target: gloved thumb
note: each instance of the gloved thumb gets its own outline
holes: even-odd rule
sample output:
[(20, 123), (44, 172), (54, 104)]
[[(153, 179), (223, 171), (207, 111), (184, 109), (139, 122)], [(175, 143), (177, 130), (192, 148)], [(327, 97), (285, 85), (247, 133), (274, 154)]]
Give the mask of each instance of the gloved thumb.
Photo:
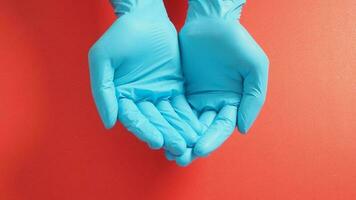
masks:
[(239, 107), (238, 114), (237, 124), (238, 128), (241, 133), (247, 133), (256, 119), (265, 101), (266, 96), (268, 73), (268, 59), (266, 56), (262, 56), (252, 65), (256, 65), (249, 68), (252, 70), (248, 74), (244, 80), (244, 85), (242, 99)]

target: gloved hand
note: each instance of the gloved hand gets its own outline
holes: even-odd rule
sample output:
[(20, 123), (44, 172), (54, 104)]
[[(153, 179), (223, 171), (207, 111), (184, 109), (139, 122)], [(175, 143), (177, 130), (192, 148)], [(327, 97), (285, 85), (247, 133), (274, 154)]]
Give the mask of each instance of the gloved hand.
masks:
[(89, 54), (90, 71), (92, 91), (96, 105), (102, 120), (107, 128), (113, 127), (118, 118), (126, 128), (141, 140), (145, 142), (153, 149), (166, 148), (171, 154), (180, 155), (185, 152), (188, 146), (193, 146), (197, 140), (200, 129), (200, 123), (188, 104), (184, 96), (183, 79), (181, 69), (179, 49), (177, 32), (167, 16), (162, 0), (112, 0), (111, 2), (119, 18), (91, 48)]
[(186, 80), (186, 95), (193, 108), (200, 116), (201, 123), (205, 124), (205, 133), (198, 141), (193, 149), (188, 149), (184, 155), (179, 157), (175, 157), (166, 151), (166, 155), (169, 160), (175, 159), (178, 164), (183, 166), (187, 165), (197, 156), (206, 156), (219, 147), (232, 133), (236, 125), (241, 133), (246, 133), (254, 122), (264, 103), (266, 95), (269, 63), (268, 59), (264, 52), (240, 23), (239, 20), (244, 0), (189, 0), (189, 7), (187, 19), (185, 24), (179, 35), (182, 58), (183, 73)]

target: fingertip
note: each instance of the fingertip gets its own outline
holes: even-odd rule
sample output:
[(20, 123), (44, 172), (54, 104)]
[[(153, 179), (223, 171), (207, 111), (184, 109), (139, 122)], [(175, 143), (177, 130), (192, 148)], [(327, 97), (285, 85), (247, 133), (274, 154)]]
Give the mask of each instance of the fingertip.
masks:
[(241, 134), (246, 134), (247, 132), (247, 130), (243, 121), (242, 123), (242, 120), (238, 119), (238, 129)]
[(117, 112), (114, 111), (113, 113), (109, 113), (108, 115), (103, 114), (104, 116), (101, 117), (103, 123), (105, 128), (108, 129), (109, 129), (113, 128), (116, 123), (117, 119)]
[(247, 135), (248, 133), (248, 129), (243, 129), (239, 128), (239, 132), (243, 135)]
[(157, 150), (162, 148), (164, 144), (164, 141), (162, 137), (155, 137), (154, 139), (148, 142), (148, 144), (149, 148), (153, 150)]
[(200, 157), (205, 157), (209, 155), (210, 153), (210, 152), (207, 146), (203, 143), (197, 143), (196, 146), (195, 145), (193, 152), (194, 150), (194, 154)]
[(176, 164), (181, 167), (186, 167), (191, 163), (189, 162), (182, 162), (176, 161)]
[(103, 121), (103, 122), (105, 129), (109, 129), (113, 128), (113, 127), (115, 123), (111, 122), (107, 122)]
[(176, 159), (177, 166), (178, 165), (182, 167), (185, 167), (192, 163), (193, 159), (194, 159), (193, 154), (193, 152), (192, 148), (188, 148), (186, 152), (181, 156)]
[(238, 114), (238, 118), (237, 122), (238, 121), (237, 125), (238, 129), (241, 134), (246, 135), (248, 132), (251, 126), (252, 125), (248, 125), (243, 114), (240, 113)]
[(238, 128), (240, 133), (243, 135), (247, 135), (248, 134), (248, 130), (250, 129), (242, 128)]
[(187, 150), (187, 146), (185, 142), (183, 141), (175, 141), (173, 142), (172, 142), (166, 145), (167, 146), (167, 150), (175, 156), (179, 156), (183, 155), (186, 150)]
[(170, 153), (169, 151), (165, 150), (165, 156), (167, 160), (172, 161), (175, 159), (175, 156)]

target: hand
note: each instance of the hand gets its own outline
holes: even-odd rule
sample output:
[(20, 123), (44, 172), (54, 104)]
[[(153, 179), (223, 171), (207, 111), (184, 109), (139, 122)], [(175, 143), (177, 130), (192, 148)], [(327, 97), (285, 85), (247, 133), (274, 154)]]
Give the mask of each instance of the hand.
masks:
[(96, 105), (102, 120), (107, 128), (113, 127), (118, 118), (128, 130), (141, 140), (145, 142), (154, 150), (163, 147), (173, 155), (180, 155), (184, 153), (188, 146), (193, 146), (197, 140), (200, 129), (200, 124), (187, 102), (184, 95), (183, 80), (180, 63), (180, 57), (176, 30), (168, 18), (162, 0), (112, 0), (116, 13), (120, 17), (92, 47), (89, 53), (89, 60), (92, 91)]
[(189, 164), (196, 156), (206, 156), (219, 147), (232, 133), (236, 125), (241, 133), (246, 133), (251, 127), (260, 111), (266, 96), (268, 73), (268, 59), (264, 52), (245, 29), (238, 21), (244, 1), (240, 0), (189, 0), (189, 7), (187, 20), (179, 36), (182, 55), (182, 61), (183, 71), (186, 81), (186, 93), (188, 100), (192, 107), (199, 114), (201, 123), (205, 125), (206, 130), (204, 134), (198, 141), (193, 149), (188, 149), (183, 156), (177, 157), (166, 152), (167, 158), (171, 160), (175, 159), (177, 163), (184, 166)]

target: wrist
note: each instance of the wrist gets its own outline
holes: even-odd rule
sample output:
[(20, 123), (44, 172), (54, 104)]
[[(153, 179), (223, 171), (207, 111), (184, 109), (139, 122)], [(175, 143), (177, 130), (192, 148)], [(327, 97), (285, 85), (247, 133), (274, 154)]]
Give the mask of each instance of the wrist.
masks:
[(230, 20), (236, 20), (240, 18), (243, 5), (246, 3), (246, 0), (188, 0), (189, 3), (187, 20), (191, 20), (196, 18), (199, 17), (220, 18)]
[(121, 16), (125, 14), (130, 13), (136, 12), (141, 14), (143, 15), (146, 13), (157, 15), (167, 16), (166, 10), (164, 5), (163, 0), (110, 0), (112, 6), (113, 6), (115, 13), (117, 16)]

